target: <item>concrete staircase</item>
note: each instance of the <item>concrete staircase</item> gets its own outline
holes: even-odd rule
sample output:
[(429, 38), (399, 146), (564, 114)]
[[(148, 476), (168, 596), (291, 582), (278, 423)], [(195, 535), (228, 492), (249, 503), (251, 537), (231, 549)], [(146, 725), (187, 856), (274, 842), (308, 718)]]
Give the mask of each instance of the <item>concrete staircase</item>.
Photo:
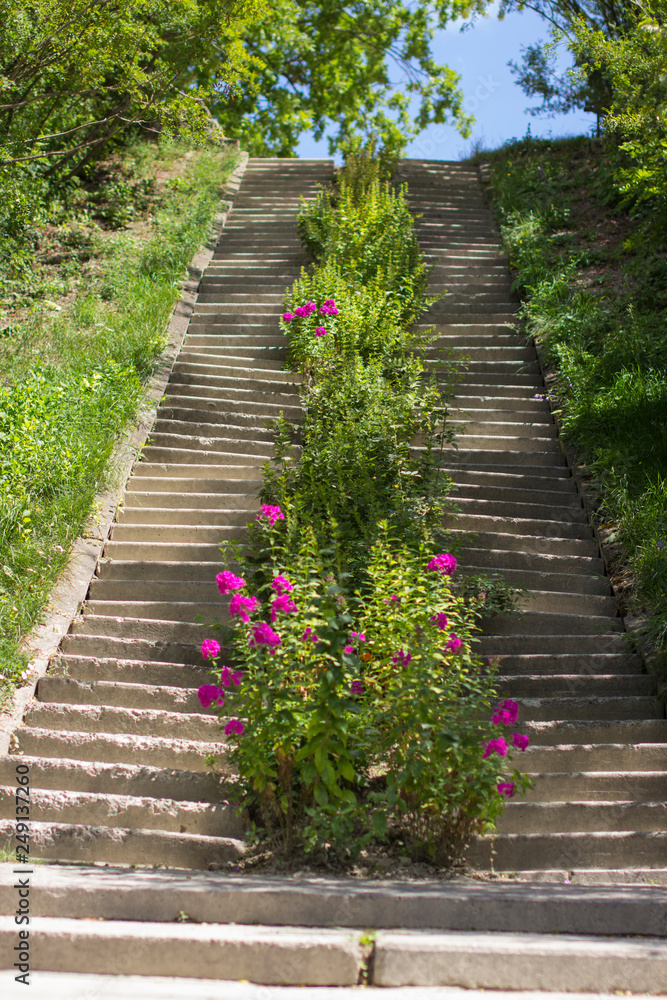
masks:
[[(221, 607), (215, 583), (221, 539), (238, 537), (258, 506), (259, 467), (272, 449), (265, 421), (281, 410), (294, 419), (302, 414), (295, 377), (283, 371), (284, 343), (275, 323), (284, 291), (306, 261), (293, 224), (298, 198), (332, 175), (329, 161), (251, 160), (217, 251), (202, 280), (198, 304), (148, 443), (134, 468), (124, 503), (86, 602), (16, 735), (15, 753), (0, 759), (0, 842), (13, 835), (16, 762), (30, 764), (31, 856), (60, 863), (30, 870), (32, 995), (53, 1000), (74, 996), (242, 1000), (351, 999), (360, 983), (388, 1000), (452, 996), (456, 989), (664, 993), (667, 976), (667, 890), (657, 886), (541, 885), (540, 881), (661, 881), (665, 874), (664, 806), (667, 765), (665, 726), (637, 661), (628, 653), (601, 561), (555, 435), (534, 353), (510, 328), (516, 309), (508, 294), (508, 272), (474, 170), (458, 164), (404, 162), (414, 208), (427, 212), (418, 224), (424, 252), (437, 263), (432, 286), (449, 294), (431, 310), (443, 346), (471, 360), (452, 406), (468, 432), (447, 457), (463, 511), (451, 531), (474, 535), (462, 571), (497, 570), (532, 591), (524, 616), (490, 620), (480, 644), (484, 655), (500, 655), (507, 694), (519, 699), (533, 742), (524, 759), (537, 784), (527, 801), (511, 803), (494, 844), (481, 838), (468, 855), (484, 878), (421, 883), (248, 876), (210, 871), (243, 855), (242, 832), (220, 784), (204, 766), (205, 752), (220, 750), (216, 719), (197, 702), (196, 689), (205, 676), (197, 646), (208, 633), (194, 618), (216, 618)], [(3, 864), (0, 875), (0, 955), (11, 955), (0, 980), (12, 996), (17, 897), (15, 865)], [(517, 873), (531, 884), (488, 881), (494, 849), (496, 870)]]
[[(284, 372), (285, 340), (276, 327), (282, 296), (307, 262), (296, 231), (295, 214), (301, 195), (310, 196), (334, 174), (331, 161), (250, 160), (221, 241), (202, 279), (197, 304), (149, 440), (133, 470), (123, 502), (81, 616), (73, 624), (48, 675), (40, 680), (36, 698), (15, 735), (16, 750), (30, 767), (32, 854), (45, 859), (206, 869), (242, 855), (241, 826), (219, 783), (205, 767), (204, 757), (221, 749), (217, 718), (199, 705), (196, 692), (206, 675), (198, 647), (207, 632), (195, 618), (218, 619), (222, 606), (215, 582), (222, 540), (239, 538), (259, 507), (260, 465), (271, 455), (271, 434), (266, 421), (282, 412), (291, 420), (302, 415), (296, 376)], [(0, 842), (11, 837), (16, 756), (0, 758)]]
[(667, 881), (667, 723), (641, 664), (627, 643), (600, 553), (557, 436), (535, 348), (514, 330), (517, 304), (510, 295), (508, 266), (474, 166), (405, 160), (399, 176), (408, 182), (411, 209), (424, 214), (416, 223), (421, 248), (433, 269), (429, 290), (446, 296), (432, 307), (419, 326), (433, 325), (439, 334), (436, 347), (465, 362), (465, 374), (451, 401), (451, 418), (466, 430), (444, 462), (457, 487), (455, 498), (461, 511), (451, 525), (451, 535), (467, 542), (462, 559), (462, 573), (499, 573), (508, 581), (529, 588), (522, 615), (499, 615), (487, 621), (478, 650), (485, 656), (500, 657), (502, 681), (506, 693), (520, 702), (522, 729), (530, 734), (532, 745), (521, 762), (535, 777), (535, 789), (522, 801), (512, 801), (500, 823), (497, 837), (478, 840), (467, 856), (470, 865), (532, 879), (592, 881)]

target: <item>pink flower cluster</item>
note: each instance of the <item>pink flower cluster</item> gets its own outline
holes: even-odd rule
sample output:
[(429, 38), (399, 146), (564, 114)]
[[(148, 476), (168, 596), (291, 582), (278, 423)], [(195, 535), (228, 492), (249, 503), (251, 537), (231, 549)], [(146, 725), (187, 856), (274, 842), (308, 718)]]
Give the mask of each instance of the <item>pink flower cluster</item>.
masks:
[(246, 586), (246, 582), (244, 578), (235, 576), (231, 571), (223, 571), (217, 575), (216, 580), (217, 586), (219, 591), (222, 595), (239, 590)]
[(235, 593), (230, 602), (229, 609), (231, 617), (238, 617), (247, 624), (250, 620), (250, 615), (256, 611), (259, 607), (259, 603), (256, 597), (247, 597)]
[(279, 520), (284, 520), (285, 517), (279, 505), (273, 505), (263, 504), (260, 508), (260, 512), (257, 516), (257, 520), (260, 521), (264, 518), (268, 521), (270, 526), (272, 526)]
[(231, 683), (238, 687), (241, 683), (243, 675), (240, 671), (234, 672), (224, 665), (221, 670), (221, 682), (222, 688), (216, 685), (208, 684), (200, 686), (198, 690), (198, 698), (203, 708), (207, 708), (214, 703), (220, 706), (224, 706), (225, 693), (224, 688), (229, 687)]
[(245, 728), (242, 722), (236, 718), (232, 718), (227, 723), (224, 730), (226, 735), (243, 735)]
[(355, 695), (362, 695), (364, 691), (364, 687), (361, 681), (356, 680), (351, 683), (350, 688), (350, 692)]
[(455, 653), (461, 647), (462, 643), (461, 639), (451, 632), (449, 639), (444, 648), (446, 652), (451, 652)]
[(455, 557), (448, 553), (441, 553), (431, 559), (426, 568), (433, 571), (449, 576), (453, 574), (457, 566), (457, 561)]
[(270, 587), (279, 595), (293, 591), (293, 584), (288, 579), (281, 575), (277, 575), (273, 580)]
[(214, 659), (220, 654), (221, 648), (219, 643), (213, 639), (205, 639), (201, 645), (201, 654), (204, 660)]
[(365, 642), (366, 638), (365, 633), (358, 633), (353, 631), (349, 633), (351, 638), (356, 639), (360, 642)]
[(273, 599), (271, 603), (271, 610), (270, 614), (271, 622), (275, 622), (278, 613), (288, 614), (297, 612), (297, 607), (290, 597), (285, 594), (281, 594)]
[(335, 316), (339, 314), (339, 310), (336, 308), (335, 301), (332, 299), (325, 300), (320, 308), (319, 313), (323, 315), (330, 315)]
[(273, 649), (282, 643), (279, 635), (273, 630), (269, 624), (262, 622), (252, 627), (252, 637), (249, 641), (249, 646), (267, 646)]
[(301, 636), (301, 640), (304, 642), (310, 642), (314, 644), (318, 643), (320, 640), (312, 628), (308, 627)]
[(322, 327), (317, 327), (315, 331), (315, 336), (320, 337), (327, 335), (327, 331), (326, 328)]
[(518, 704), (514, 701), (510, 699), (505, 699), (498, 707), (495, 711), (492, 717), (493, 724), (510, 726), (515, 724), (518, 718), (519, 708)]
[(448, 624), (448, 619), (446, 615), (442, 612), (431, 616), (429, 620), (433, 623), (437, 625), (440, 630), (444, 631)]
[(400, 665), (404, 667), (408, 666), (412, 659), (411, 654), (403, 649), (400, 649), (392, 658), (392, 662), (396, 665)]
[(509, 798), (513, 797), (515, 793), (515, 786), (513, 782), (499, 782), (497, 785), (497, 790), (500, 795), (503, 795)]

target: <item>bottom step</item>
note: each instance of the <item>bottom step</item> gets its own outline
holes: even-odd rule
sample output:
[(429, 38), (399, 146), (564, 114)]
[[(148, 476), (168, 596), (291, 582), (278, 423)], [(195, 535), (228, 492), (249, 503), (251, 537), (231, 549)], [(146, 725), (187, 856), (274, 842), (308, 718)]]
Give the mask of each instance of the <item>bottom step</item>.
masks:
[[(589, 936), (489, 933), (458, 931), (371, 931), (294, 927), (178, 923), (156, 924), (131, 921), (93, 921), (37, 917), (30, 920), (30, 971), (75, 972), (85, 966), (86, 973), (163, 976), (189, 976), (195, 978), (243, 980), (265, 985), (352, 986), (365, 981), (376, 986), (455, 986), (476, 989), (529, 990), (660, 993), (667, 981), (667, 942), (658, 938), (612, 939)], [(14, 917), (0, 917), (0, 942), (4, 954), (10, 954), (17, 939)]]

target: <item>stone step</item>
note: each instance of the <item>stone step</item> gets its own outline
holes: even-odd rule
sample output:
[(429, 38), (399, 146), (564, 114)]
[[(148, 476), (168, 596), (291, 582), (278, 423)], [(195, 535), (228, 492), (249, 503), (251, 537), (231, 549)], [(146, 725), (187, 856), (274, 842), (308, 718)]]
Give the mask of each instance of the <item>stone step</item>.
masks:
[(220, 446), (220, 450), (201, 447), (192, 449), (174, 446), (169, 447), (156, 445), (149, 443), (142, 450), (142, 458), (144, 462), (153, 465), (160, 464), (195, 465), (199, 466), (204, 465), (223, 466), (248, 466), (261, 467), (268, 459), (267, 455), (247, 454), (242, 451), (226, 451)]
[(220, 723), (210, 710), (204, 714), (200, 706), (193, 712), (186, 712), (182, 706), (177, 711), (168, 711), (164, 708), (82, 703), (68, 703), (36, 701), (31, 704), (25, 715), (24, 724), (28, 729), (62, 729), (69, 733), (82, 732), (89, 734), (101, 733), (170, 738), (187, 741), (211, 742), (220, 739)]
[(117, 523), (123, 525), (176, 525), (199, 526), (227, 525), (232, 524), (243, 525), (255, 519), (259, 505), (254, 509), (242, 508), (231, 510), (201, 507), (189, 508), (167, 507), (149, 507), (145, 505), (148, 497), (150, 502), (159, 501), (163, 494), (144, 494), (144, 506), (126, 506), (118, 512)]
[(608, 615), (614, 617), (617, 613), (617, 603), (614, 597), (588, 594), (561, 592), (554, 590), (539, 590), (531, 588), (528, 593), (520, 597), (517, 607), (522, 611), (549, 611), (568, 614), (591, 616), (599, 616)]
[(139, 561), (194, 562), (198, 563), (207, 562), (219, 566), (220, 562), (220, 550), (219, 545), (210, 544), (180, 543), (132, 542), (109, 541), (105, 547), (105, 555), (111, 559), (123, 561)]
[(475, 867), (489, 868), (492, 863), (496, 872), (549, 869), (570, 870), (580, 868), (618, 869), (649, 868), (664, 869), (667, 855), (667, 831), (623, 831), (613, 830), (584, 832), (550, 832), (510, 834), (498, 834), (491, 839), (477, 839), (467, 853), (466, 860)]
[(20, 727), (16, 732), (18, 752), (22, 755), (71, 759), (113, 764), (137, 764), (180, 771), (206, 772), (205, 755), (224, 756), (224, 744), (217, 741), (209, 742), (122, 733), (73, 731)]
[(170, 505), (170, 497), (187, 495), (186, 504), (194, 506), (201, 502), (211, 507), (216, 503), (227, 509), (237, 508), (247, 509), (259, 504), (258, 493), (262, 484), (260, 479), (251, 480), (247, 479), (230, 480), (180, 476), (171, 478), (167, 476), (142, 476), (130, 478), (127, 496), (138, 498), (150, 495), (155, 503)]
[(634, 800), (608, 801), (597, 800), (548, 803), (526, 802), (510, 802), (497, 825), (499, 834), (526, 834), (634, 831), (648, 832), (665, 830), (667, 818), (667, 801), (638, 801)]
[(667, 744), (634, 742), (627, 744), (622, 743), (602, 744), (567, 744), (532, 746), (521, 755), (521, 769), (531, 774), (545, 772), (608, 771), (667, 771)]
[[(505, 549), (510, 552), (531, 553), (538, 553), (546, 555), (566, 555), (595, 558), (598, 554), (597, 543), (581, 539), (564, 537), (556, 521), (552, 534), (545, 535), (533, 534), (514, 534), (505, 523), (507, 530), (503, 530), (503, 523), (494, 525), (495, 531), (484, 530), (479, 522), (483, 520), (489, 521), (494, 519), (475, 518), (469, 515), (465, 519), (467, 527), (448, 528), (447, 535), (462, 542), (470, 541), (470, 533), (474, 532), (474, 545), (498, 550)], [(548, 521), (546, 529), (550, 530)], [(461, 524), (462, 517), (457, 523)]]
[(155, 663), (173, 663), (201, 667), (202, 661), (198, 643), (169, 641), (164, 638), (135, 638), (118, 635), (97, 635), (71, 631), (62, 639), (61, 650), (66, 661), (70, 655), (88, 657), (101, 660), (112, 658), (121, 661), (133, 661)]
[(665, 775), (664, 770), (640, 770), (626, 770), (554, 772), (550, 773), (536, 773), (532, 775), (536, 786), (525, 794), (523, 801), (534, 802), (563, 802), (568, 804), (572, 801), (619, 801), (630, 800), (638, 802), (664, 801)]
[(502, 613), (484, 621), (484, 631), (486, 636), (503, 637), (520, 635), (524, 638), (537, 635), (552, 636), (568, 636), (585, 635), (596, 636), (600, 642), (607, 633), (623, 633), (622, 619), (604, 615), (583, 615), (568, 613), (523, 610), (519, 614), (513, 613), (508, 614)]
[(211, 594), (213, 600), (206, 603), (195, 604), (185, 601), (133, 600), (128, 597), (119, 601), (96, 595), (86, 603), (84, 614), (84, 623), (88, 617), (99, 616), (137, 620), (142, 619), (158, 620), (171, 623), (183, 622), (192, 624), (197, 616), (202, 616), (208, 620), (219, 619), (227, 620), (227, 610), (219, 595)]
[[(207, 837), (200, 835), (165, 831), (99, 826), (77, 823), (39, 822), (30, 820), (30, 848), (31, 858), (42, 860), (135, 865), (165, 865), (171, 868), (193, 868), (206, 869), (212, 864), (238, 860), (243, 857), (245, 850), (241, 841), (233, 838)], [(14, 822), (0, 819), (0, 838), (12, 836)], [(37, 938), (39, 918), (31, 918), (31, 927)], [(7, 918), (0, 917), (0, 929), (3, 923)], [(86, 967), (91, 968), (87, 957)]]
[[(600, 675), (620, 675), (633, 674), (639, 677), (647, 677), (639, 657), (634, 656), (626, 643), (626, 649), (619, 652), (602, 652), (588, 651), (583, 647), (581, 651), (552, 653), (532, 652), (506, 653), (500, 660), (500, 674), (535, 676), (539, 674), (545, 675), (545, 681), (554, 675), (563, 674), (571, 676), (580, 676), (583, 680)], [(559, 677), (553, 677), (556, 682)]]
[(532, 505), (542, 505), (551, 508), (573, 508), (580, 511), (584, 510), (580, 496), (577, 491), (573, 480), (568, 480), (570, 488), (561, 484), (538, 484), (535, 489), (531, 482), (520, 482), (503, 484), (494, 480), (493, 476), (482, 472), (466, 476), (458, 474), (453, 499), (457, 504), (463, 501), (478, 500), (482, 502), (500, 501), (507, 504), (518, 503)]
[[(555, 501), (551, 503), (528, 502), (524, 500), (518, 500), (516, 496), (511, 499), (495, 499), (479, 492), (475, 496), (469, 497), (462, 496), (458, 490), (454, 499), (459, 512), (480, 515), (523, 520), (539, 520), (539, 524), (545, 521), (588, 526), (585, 509), (571, 502), (566, 505)], [(568, 497), (569, 500), (576, 499)]]
[[(61, 654), (54, 667), (39, 683), (59, 684), (61, 680), (87, 684), (128, 684), (152, 688), (156, 699), (164, 697), (169, 698), (171, 689), (182, 688), (187, 689), (184, 696), (190, 701), (192, 689), (197, 690), (200, 685), (211, 679), (198, 650), (192, 652), (192, 663), (154, 659), (146, 660), (127, 658), (96, 656), (75, 653)], [(156, 692), (155, 687), (166, 687), (166, 692)]]
[(207, 677), (202, 669), (191, 686), (169, 686), (170, 677), (183, 671), (183, 667), (173, 666), (169, 672), (167, 664), (162, 664), (162, 675), (164, 680), (157, 688), (139, 675), (140, 671), (135, 671), (132, 684), (118, 680), (82, 680), (67, 676), (52, 676), (48, 674), (39, 681), (37, 695), (38, 700), (43, 703), (57, 702), (61, 704), (143, 709), (173, 713), (199, 714), (210, 715), (210, 710), (204, 712), (197, 696), (197, 687), (213, 676)]
[(589, 634), (582, 633), (533, 635), (529, 634), (483, 634), (476, 640), (475, 655), (487, 657), (500, 657), (536, 654), (541, 654), (547, 648), (552, 655), (575, 654), (581, 656), (588, 654), (621, 653), (628, 655), (629, 646), (625, 634), (619, 631), (605, 633)]
[[(571, 574), (524, 569), (509, 569), (503, 566), (499, 571), (491, 567), (477, 564), (475, 558), (470, 558), (470, 549), (465, 549), (465, 563), (459, 567), (462, 576), (495, 574), (500, 576), (510, 585), (527, 587), (533, 595), (538, 592), (549, 594), (557, 593), (572, 598), (582, 595), (596, 595), (610, 599), (611, 589), (608, 578), (592, 573)], [(501, 553), (496, 553), (499, 557), (498, 562), (502, 565)], [(536, 565), (540, 564), (535, 560)]]
[[(514, 694), (520, 704), (520, 717), (523, 724), (536, 722), (529, 727), (537, 742), (543, 743), (562, 738), (562, 742), (593, 742), (595, 733), (601, 732), (600, 738), (604, 743), (624, 741), (634, 735), (639, 743), (654, 740), (667, 742), (667, 725), (661, 705), (650, 693), (642, 695), (615, 695), (605, 692), (598, 695), (569, 694), (557, 696), (544, 694), (540, 697), (521, 696), (518, 691)], [(581, 723), (596, 720), (595, 724), (586, 729)]]
[(111, 763), (62, 757), (50, 758), (23, 754), (19, 758), (15, 755), (0, 756), (0, 783), (15, 786), (17, 760), (30, 767), (31, 789), (46, 789), (57, 792), (64, 790), (99, 795), (186, 802), (207, 803), (211, 806), (224, 805), (225, 792), (220, 780), (209, 771), (178, 770), (172, 767), (156, 767), (135, 763)]
[[(270, 442), (261, 440), (243, 439), (238, 440), (232, 437), (225, 436), (225, 432), (219, 432), (212, 437), (194, 433), (180, 433), (172, 431), (167, 432), (159, 430), (150, 434), (148, 441), (148, 446), (167, 448), (178, 448), (182, 449), (188, 446), (193, 449), (198, 450), (220, 452), (224, 454), (239, 454), (243, 456), (253, 455), (262, 460), (269, 460), (274, 452)], [(295, 448), (295, 455), (300, 452)]]
[[(85, 828), (106, 827), (145, 832), (149, 830), (208, 837), (241, 839), (244, 834), (243, 824), (236, 814), (236, 808), (227, 803), (215, 803), (100, 793), (60, 790), (43, 790), (32, 786), (30, 797), (30, 821), (42, 824), (78, 824)], [(9, 820), (12, 816), (14, 789), (0, 786), (0, 819)]]
[(203, 625), (161, 619), (133, 618), (129, 616), (120, 616), (110, 617), (88, 613), (81, 619), (77, 619), (72, 625), (70, 635), (90, 635), (98, 638), (111, 637), (147, 640), (157, 642), (184, 644), (191, 643), (199, 646), (203, 637)]
[(168, 462), (159, 462), (141, 461), (134, 466), (132, 481), (133, 485), (140, 485), (144, 478), (152, 479), (162, 475), (167, 479), (182, 478), (198, 478), (203, 480), (217, 478), (224, 482), (226, 488), (230, 489), (233, 481), (242, 481), (246, 491), (251, 482), (255, 482), (260, 470), (258, 465), (247, 465), (241, 464), (239, 455), (235, 455), (232, 462), (224, 465)]
[[(124, 975), (201, 977), (202, 971), (212, 980), (242, 980), (265, 984), (263, 988), (274, 985), (351, 986), (357, 984), (361, 973), (363, 951), (360, 931), (311, 928), (179, 923), (153, 923), (132, 920), (100, 921), (31, 917), (31, 936), (38, 954), (31, 968), (35, 970), (75, 971), (81, 968), (81, 956), (86, 955), (86, 972), (113, 974), (122, 968)], [(240, 855), (222, 840), (194, 838), (200, 842), (196, 851), (201, 868), (207, 868), (206, 860), (231, 859)], [(0, 940), (5, 948), (13, 947), (16, 937), (14, 917), (0, 917)], [(57, 832), (53, 829), (53, 847), (47, 843), (48, 831), (42, 831), (41, 857), (50, 849), (58, 851)], [(127, 842), (117, 846), (116, 854), (131, 846), (129, 836)], [(187, 837), (182, 835), (183, 853), (187, 855)], [(70, 847), (63, 830), (63, 846)], [(74, 853), (78, 846), (75, 840), (70, 849)], [(165, 840), (176, 835), (161, 834)], [(153, 835), (157, 848), (160, 837)]]
[[(652, 697), (653, 692), (650, 676), (633, 673), (625, 674), (591, 674), (583, 673), (569, 674), (562, 672), (554, 676), (542, 673), (528, 674), (514, 674), (507, 671), (502, 667), (498, 683), (505, 697), (513, 697), (519, 700), (555, 697), (582, 697), (587, 699)], [(554, 656), (550, 662), (556, 661)]]
[(222, 544), (223, 540), (236, 539), (241, 539), (245, 537), (246, 531), (244, 523), (222, 524), (210, 526), (205, 525), (159, 524), (117, 524), (113, 526), (111, 537), (114, 542), (127, 542), (131, 541), (169, 543), (185, 542)]

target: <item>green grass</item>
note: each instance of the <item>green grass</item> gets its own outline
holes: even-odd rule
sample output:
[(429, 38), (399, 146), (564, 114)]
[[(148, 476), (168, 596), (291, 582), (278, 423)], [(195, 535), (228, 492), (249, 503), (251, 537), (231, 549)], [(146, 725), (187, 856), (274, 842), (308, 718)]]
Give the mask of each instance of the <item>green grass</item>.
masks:
[[(167, 325), (187, 266), (197, 248), (207, 241), (213, 216), (219, 207), (223, 184), (235, 164), (235, 153), (212, 150), (189, 153), (175, 146), (157, 147), (146, 145), (128, 150), (117, 176), (131, 175), (103, 198), (104, 185), (76, 195), (67, 213), (61, 206), (41, 228), (61, 249), (71, 244), (86, 251), (71, 258), (70, 267), (54, 272), (41, 264), (34, 248), (20, 257), (25, 289), (20, 297), (12, 293), (19, 280), (7, 264), (0, 281), (5, 293), (5, 326), (0, 335), (0, 692), (5, 698), (21, 679), (27, 663), (20, 646), (29, 631), (41, 620), (51, 587), (67, 563), (70, 549), (92, 511), (96, 495), (110, 477), (110, 461), (116, 442), (141, 405), (145, 384), (165, 343)], [(185, 163), (185, 170), (137, 208), (132, 187), (146, 192), (157, 169), (175, 172)], [(125, 202), (118, 196), (118, 187), (131, 192)]]
[(565, 437), (578, 451), (600, 500), (598, 517), (613, 528), (611, 538), (621, 546), (621, 564), (612, 568), (621, 582), (628, 583), (626, 607), (645, 621), (639, 634), (649, 655), (667, 647), (667, 259), (663, 243), (646, 240), (647, 205), (634, 217), (625, 210), (614, 180), (615, 162), (600, 145), (583, 138), (550, 142), (526, 139), (484, 156), (493, 166), (492, 182), (496, 213), (516, 275), (515, 286), (524, 298), (522, 310), (526, 331), (541, 343), (555, 378), (550, 392), (553, 408), (559, 411)]

